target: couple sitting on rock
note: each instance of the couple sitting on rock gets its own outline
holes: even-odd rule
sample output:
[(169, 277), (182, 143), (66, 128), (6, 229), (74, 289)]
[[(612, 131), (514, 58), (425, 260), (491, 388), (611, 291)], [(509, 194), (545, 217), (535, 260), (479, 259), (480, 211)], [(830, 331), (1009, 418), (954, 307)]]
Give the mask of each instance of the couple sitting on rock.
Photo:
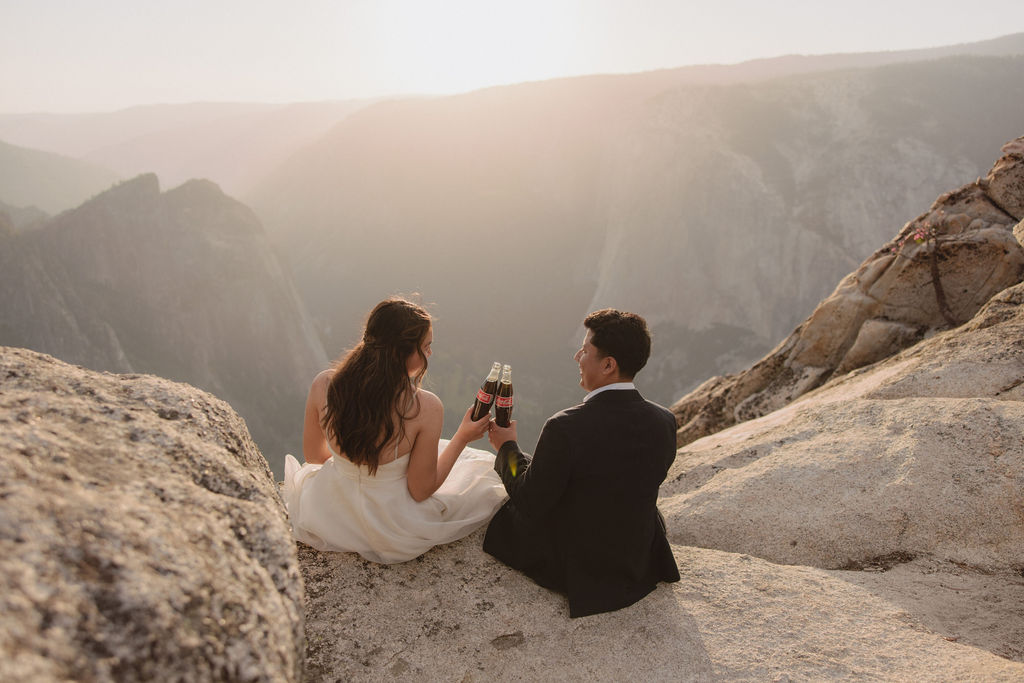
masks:
[[(585, 318), (586, 336), (576, 356), (582, 387), (589, 392), (581, 404), (555, 414), (545, 424), (532, 459), (517, 447), (516, 422), (503, 429), (487, 416), (474, 422), (469, 408), (451, 440), (442, 440), (443, 406), (438, 397), (420, 387), (430, 354), (433, 334), (430, 315), (417, 304), (392, 298), (377, 305), (369, 316), (362, 339), (334, 369), (324, 371), (313, 380), (306, 408), (303, 443), (305, 465), (287, 455), (284, 493), (296, 539), (322, 550), (353, 551), (374, 562), (395, 563), (415, 558), (433, 546), (459, 539), (491, 520), (484, 542), (484, 550), (544, 586), (567, 595), (572, 618), (614, 610), (633, 604), (652, 591), (658, 582), (680, 579), (656, 503), (659, 489), (675, 456), (675, 418), (668, 410), (644, 399), (631, 382), (650, 354), (650, 336), (644, 319), (634, 314), (605, 309)], [(486, 434), (498, 455), (466, 447)]]

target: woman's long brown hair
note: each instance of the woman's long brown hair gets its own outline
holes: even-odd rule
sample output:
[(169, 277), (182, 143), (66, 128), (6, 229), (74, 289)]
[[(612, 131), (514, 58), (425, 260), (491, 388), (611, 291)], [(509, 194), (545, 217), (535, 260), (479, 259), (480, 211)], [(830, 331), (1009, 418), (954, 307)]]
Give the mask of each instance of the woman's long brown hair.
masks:
[[(327, 388), (326, 409), (322, 424), (326, 435), (351, 462), (367, 465), (370, 474), (376, 473), (380, 451), (394, 438), (401, 439), (404, 434), (404, 421), (416, 414), (410, 398), (419, 386), (427, 368), (427, 359), (421, 347), (431, 325), (431, 317), (421, 306), (399, 298), (391, 298), (378, 304), (369, 315), (362, 340), (343, 357)], [(408, 376), (406, 362), (411, 353), (418, 353), (423, 365), (413, 377)]]

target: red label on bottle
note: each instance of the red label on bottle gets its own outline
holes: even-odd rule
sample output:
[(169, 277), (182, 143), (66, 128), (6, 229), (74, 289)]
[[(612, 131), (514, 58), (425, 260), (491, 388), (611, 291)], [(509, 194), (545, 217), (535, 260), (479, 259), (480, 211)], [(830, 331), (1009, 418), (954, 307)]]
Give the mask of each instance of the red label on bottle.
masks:
[(486, 393), (483, 389), (479, 389), (476, 398), (480, 403), (488, 404), (492, 402), (493, 398), (493, 394)]
[(513, 397), (511, 396), (506, 397), (498, 396), (496, 402), (496, 408), (513, 408)]

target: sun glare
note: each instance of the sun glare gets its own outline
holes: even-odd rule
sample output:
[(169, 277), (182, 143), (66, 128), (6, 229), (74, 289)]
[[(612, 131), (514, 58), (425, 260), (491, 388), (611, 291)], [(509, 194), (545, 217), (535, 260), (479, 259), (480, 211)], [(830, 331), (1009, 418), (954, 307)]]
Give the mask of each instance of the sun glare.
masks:
[(140, 5), (137, 0), (108, 0), (102, 3), (69, 3), (64, 0), (35, 0), (30, 3), (7, 2), (0, 23), (0, 111), (87, 111), (163, 102), (218, 101), (286, 102), (349, 99), (406, 94), (445, 94), (510, 83), (598, 73), (624, 73), (697, 64), (725, 63), (789, 54), (907, 49), (986, 39), (1019, 29), (1024, 21), (1024, 5), (1018, 0), (990, 0), (984, 13), (968, 13), (952, 24), (931, 0), (863, 0), (833, 3), (798, 0), (780, 5), (741, 0), (698, 3), (681, 0), (365, 0), (307, 0), (299, 4), (273, 0), (184, 0)]
[(548, 78), (564, 73), (569, 64), (567, 46), (573, 42), (574, 28), (580, 20), (577, 6), (560, 3), (528, 2), (508, 3), (500, 7), (464, 0), (457, 2), (429, 3), (389, 2), (378, 8), (372, 49), (379, 59), (377, 66), (383, 79), (401, 81), (411, 92), (455, 92), (501, 83)]

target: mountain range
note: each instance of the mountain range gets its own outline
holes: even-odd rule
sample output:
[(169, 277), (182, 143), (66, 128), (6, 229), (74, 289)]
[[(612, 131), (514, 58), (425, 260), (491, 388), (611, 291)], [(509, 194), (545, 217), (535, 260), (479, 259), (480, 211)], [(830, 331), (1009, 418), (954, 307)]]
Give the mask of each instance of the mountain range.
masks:
[[(1, 344), (30, 347), (99, 369), (155, 373), (196, 384), (232, 402), (245, 418), (272, 465), (299, 448), (301, 406), (310, 376), (357, 340), (364, 316), (376, 301), (391, 294), (419, 292), (437, 319), (429, 385), (449, 406), (448, 434), (494, 359), (513, 364), (521, 440), (530, 448), (546, 416), (580, 399), (573, 354), (582, 336), (581, 319), (603, 305), (630, 308), (648, 317), (655, 335), (654, 353), (638, 384), (649, 398), (668, 404), (708, 377), (736, 370), (761, 356), (813, 308), (837, 281), (938, 193), (980, 176), (1002, 143), (1019, 135), (1024, 98), (1024, 33), (992, 41), (923, 51), (811, 57), (792, 56), (731, 66), (686, 67), (632, 75), (592, 76), (484, 89), (463, 95), (301, 105), (168, 105), (92, 115), (0, 115), (0, 139), (109, 165), (123, 174), (155, 170), (164, 178), (208, 177), (238, 196), (251, 211), (208, 181), (195, 181), (161, 194), (156, 176), (144, 175), (51, 220), (12, 218), (32, 202), (28, 189), (4, 194)], [(32, 191), (54, 189), (38, 179)]]
[(6, 208), (0, 207), (5, 213), (14, 214), (20, 209), (33, 207), (47, 213), (54, 213), (76, 206), (96, 194), (108, 188), (120, 178), (117, 174), (104, 167), (75, 158), (10, 144), (0, 141), (0, 201)]
[[(212, 179), (229, 194), (235, 195), (251, 190), (255, 183), (304, 145), (313, 142), (348, 114), (366, 105), (369, 101), (329, 101), (286, 104), (238, 103), (203, 103), (141, 106), (108, 113), (74, 114), (0, 114), (0, 139), (13, 144), (66, 156), (103, 169), (114, 178), (106, 181), (105, 188), (117, 179), (130, 178), (143, 173), (156, 173), (164, 186), (172, 187), (195, 178)], [(60, 210), (76, 206), (80, 201), (59, 206)], [(0, 171), (7, 167), (0, 156)], [(18, 203), (13, 195), (6, 201)]]

